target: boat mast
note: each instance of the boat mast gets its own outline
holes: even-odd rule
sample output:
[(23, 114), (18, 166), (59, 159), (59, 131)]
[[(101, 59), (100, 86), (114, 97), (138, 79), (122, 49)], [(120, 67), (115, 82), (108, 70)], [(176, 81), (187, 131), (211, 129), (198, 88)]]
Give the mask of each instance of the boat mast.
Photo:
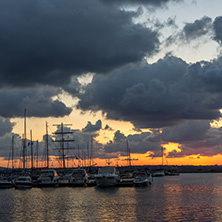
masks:
[(89, 147), (89, 142), (87, 142), (87, 150), (88, 162), (88, 166), (90, 166), (90, 160)]
[(164, 166), (164, 149), (161, 145), (162, 157), (162, 166)]
[(14, 167), (14, 136), (12, 136), (12, 170)]
[(30, 139), (31, 153), (31, 169), (33, 169), (33, 148), (32, 135), (32, 130), (30, 130)]
[(38, 169), (38, 139), (36, 142), (36, 154), (37, 158), (36, 156), (37, 160), (36, 158), (36, 165)]
[(93, 138), (91, 135), (91, 146), (90, 159), (90, 166), (93, 166)]
[(80, 167), (81, 163), (80, 159), (80, 155), (79, 144), (77, 145), (78, 153), (78, 167)]
[(26, 108), (24, 111), (24, 133), (23, 148), (23, 170), (25, 170), (26, 166), (26, 151), (27, 153), (26, 146)]
[(128, 142), (128, 137), (126, 141), (127, 143), (127, 150), (128, 164), (130, 168), (131, 166), (131, 157), (130, 150)]
[(65, 159), (66, 159), (65, 150), (66, 149), (75, 149), (73, 148), (65, 148), (64, 145), (65, 142), (74, 142), (74, 140), (66, 139), (64, 139), (64, 135), (67, 134), (73, 134), (73, 132), (64, 132), (64, 126), (68, 126), (73, 124), (66, 124), (60, 123), (62, 124), (56, 124), (53, 126), (60, 126), (61, 131), (60, 132), (56, 132), (53, 134), (57, 134), (61, 135), (61, 139), (60, 140), (56, 140), (53, 142), (60, 142), (61, 146), (60, 148), (53, 149), (56, 150), (61, 150), (62, 156), (62, 167), (65, 168), (66, 168)]
[(46, 120), (46, 164), (47, 162), (46, 167), (49, 168), (49, 156), (48, 143), (48, 124)]

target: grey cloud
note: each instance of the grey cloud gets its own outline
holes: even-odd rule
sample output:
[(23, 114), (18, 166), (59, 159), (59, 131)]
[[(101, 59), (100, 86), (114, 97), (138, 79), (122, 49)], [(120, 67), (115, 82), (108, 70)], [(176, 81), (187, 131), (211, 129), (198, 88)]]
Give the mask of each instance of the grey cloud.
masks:
[(102, 2), (107, 3), (114, 3), (120, 5), (136, 5), (140, 4), (147, 5), (155, 6), (157, 7), (162, 6), (167, 3), (171, 1), (172, 2), (181, 2), (184, 0), (112, 0), (108, 1), (104, 0), (101, 0)]
[[(11, 132), (9, 132), (5, 134), (0, 136), (0, 156), (5, 158), (3, 159), (7, 160), (9, 158), (10, 150), (12, 146), (12, 137)], [(16, 159), (20, 158), (20, 148), (22, 144), (21, 142), (21, 138), (17, 134), (13, 134), (14, 136), (14, 158)]]
[(215, 37), (214, 37), (216, 41), (218, 41), (221, 45), (222, 41), (222, 17), (220, 17), (222, 16), (218, 17), (214, 20), (213, 25), (213, 26), (215, 33)]
[(72, 78), (71, 76), (70, 82), (62, 86), (63, 89), (74, 97), (74, 96), (78, 96), (79, 93), (82, 89), (82, 87), (78, 80), (79, 79), (75, 76), (73, 76)]
[(153, 135), (149, 132), (145, 132), (138, 134), (130, 135), (127, 137), (122, 133), (119, 130), (115, 132), (113, 141), (111, 141), (104, 146), (104, 152), (107, 153), (114, 153), (119, 152), (122, 156), (126, 156), (127, 148), (127, 140), (128, 138), (128, 142), (131, 153), (137, 153), (144, 154), (149, 151), (154, 152), (159, 152), (160, 148), (160, 141), (158, 142), (152, 142), (148, 139)]
[(123, 68), (104, 76), (95, 76), (92, 82), (85, 88), (85, 92), (79, 96), (78, 108), (85, 110), (98, 111), (100, 110), (105, 113), (105, 116), (110, 119), (130, 121), (138, 128), (154, 128), (174, 125), (183, 120), (207, 119), (206, 120), (218, 119), (221, 115), (219, 110), (222, 106), (221, 95), (221, 85), (219, 80), (222, 75), (222, 67), (219, 59), (212, 62), (201, 62), (190, 65), (177, 57), (168, 56), (151, 65), (145, 63), (140, 65), (134, 65)]
[(172, 142), (180, 144), (180, 152), (173, 151), (168, 154), (168, 158), (177, 157), (183, 157), (193, 155), (208, 156), (212, 156), (221, 153), (221, 148), (222, 136), (221, 138), (222, 128), (214, 128), (210, 126), (210, 121), (186, 121), (177, 126), (172, 127), (163, 129), (162, 135), (162, 139), (163, 143)]
[(185, 121), (178, 125), (173, 127), (167, 127), (163, 129), (162, 136), (162, 140), (165, 142), (169, 142), (182, 143), (190, 141), (195, 141), (202, 140), (206, 139), (206, 135), (208, 131), (210, 128), (210, 122), (208, 121), (203, 121), (199, 120), (195, 121), (194, 120), (192, 121)]
[(146, 55), (149, 55), (155, 52), (159, 44), (158, 33), (140, 24), (135, 24), (132, 20), (138, 13), (130, 11), (123, 11), (115, 7), (101, 3), (99, 0), (66, 0), (62, 1), (58, 0), (41, 0), (37, 1), (33, 0), (10, 1), (4, 0), (0, 0), (1, 7), (0, 10), (0, 60), (1, 64), (0, 73), (0, 78), (1, 86), (16, 85), (22, 86), (33, 85), (37, 83), (55, 85), (65, 85), (69, 83), (71, 76), (89, 72), (106, 72), (126, 64), (139, 61)]
[(1, 137), (7, 134), (7, 133), (11, 133), (11, 130), (12, 132), (13, 126), (16, 125), (9, 120), (1, 117), (0, 117), (0, 137)]
[(84, 132), (95, 132), (101, 129), (102, 129), (102, 124), (101, 120), (98, 120), (95, 124), (94, 126), (89, 120), (88, 122), (86, 126), (87, 127), (85, 127), (81, 130)]
[(112, 131), (113, 130), (107, 123), (106, 126), (105, 125), (104, 130), (107, 130)]
[[(203, 17), (203, 18), (195, 20), (194, 22), (190, 23), (185, 23), (185, 24), (182, 30), (175, 30), (174, 34), (168, 36), (164, 42), (165, 47), (167, 47), (176, 43), (180, 45), (188, 44), (195, 40), (199, 40), (196, 43), (200, 44), (202, 40), (203, 41), (207, 41), (213, 38), (213, 24), (212, 19), (206, 16)], [(175, 18), (173, 19), (168, 19), (168, 21), (164, 26), (176, 28), (178, 29), (175, 22)], [(197, 44), (196, 47), (198, 46)]]
[(212, 19), (206, 16), (199, 20), (196, 20), (192, 23), (186, 23), (183, 29), (182, 33), (182, 37), (184, 40), (189, 42), (190, 41), (201, 37), (207, 34), (209, 34), (212, 29)]
[(46, 117), (50, 116), (57, 117), (65, 116), (70, 114), (73, 109), (66, 107), (66, 105), (58, 100), (52, 100), (52, 96), (57, 96), (62, 91), (52, 87), (39, 87), (37, 88), (29, 88), (21, 89), (17, 88), (13, 89), (8, 89), (4, 88), (0, 90), (0, 97), (1, 101), (0, 106), (0, 115), (7, 118), (18, 117), (23, 117), (25, 107), (27, 110), (27, 116), (32, 117)]

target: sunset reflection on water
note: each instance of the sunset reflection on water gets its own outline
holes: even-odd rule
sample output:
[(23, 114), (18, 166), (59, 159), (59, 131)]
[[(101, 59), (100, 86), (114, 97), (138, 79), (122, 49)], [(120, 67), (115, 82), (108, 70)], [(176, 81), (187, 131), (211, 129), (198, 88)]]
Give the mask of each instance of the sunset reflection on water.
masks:
[(137, 188), (131, 187), (107, 188), (85, 187), (75, 187), (71, 188), (67, 187), (59, 188), (33, 188), (29, 190), (15, 190), (14, 188), (5, 190), (0, 190), (0, 212), (5, 221), (81, 221), (91, 221), (95, 222), (112, 221), (189, 221), (222, 221), (222, 174), (183, 174), (179, 176), (173, 177), (154, 178), (153, 184), (148, 187)]

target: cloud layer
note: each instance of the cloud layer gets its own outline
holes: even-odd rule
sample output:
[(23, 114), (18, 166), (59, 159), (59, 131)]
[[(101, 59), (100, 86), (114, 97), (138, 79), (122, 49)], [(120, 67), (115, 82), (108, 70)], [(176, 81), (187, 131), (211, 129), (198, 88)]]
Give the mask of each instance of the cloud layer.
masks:
[(187, 120), (204, 119), (209, 120), (218, 119), (221, 115), (219, 109), (222, 108), (221, 95), (222, 64), (219, 59), (212, 62), (202, 62), (190, 65), (178, 58), (170, 56), (166, 57), (151, 65), (144, 63), (140, 65), (133, 65), (117, 71), (112, 72), (108, 75), (104, 76), (95, 76), (92, 82), (85, 89), (84, 93), (79, 96), (80, 100), (78, 106), (81, 110), (103, 111), (106, 115), (106, 117), (111, 119), (129, 121), (133, 123), (135, 127), (142, 128), (154, 128), (174, 125), (183, 120)]
[[(221, 58), (189, 64), (182, 59), (170, 54), (152, 64), (148, 64), (145, 59), (159, 51), (161, 47), (161, 27), (177, 27), (177, 32), (170, 36), (171, 42), (164, 39), (162, 43), (175, 44), (189, 43), (194, 40), (200, 43), (205, 36), (222, 45), (222, 17), (218, 17), (214, 20), (206, 16), (187, 23), (179, 29), (176, 25), (176, 17), (154, 24), (150, 18), (146, 21), (139, 22), (142, 14), (141, 6), (158, 8), (166, 5), (170, 2), (182, 2), (178, 0), (113, 0), (109, 1), (99, 0), (53, 0), (30, 0), (12, 1), (0, 0), (1, 5), (0, 12), (0, 101), (0, 133), (2, 144), (10, 138), (9, 134), (12, 130), (13, 124), (7, 119), (2, 118), (22, 117), (26, 107), (28, 116), (43, 117), (62, 117), (70, 114), (72, 109), (59, 100), (55, 98), (64, 91), (79, 99), (78, 108), (84, 111), (102, 111), (107, 119), (129, 121), (138, 129), (145, 128), (152, 128), (151, 132), (132, 135), (128, 136), (132, 152), (146, 154), (149, 150), (149, 155), (155, 157), (161, 154), (160, 149), (161, 143), (175, 142), (181, 144), (181, 152), (172, 151), (170, 157), (180, 157), (193, 154), (209, 156), (219, 153), (218, 147), (221, 142), (221, 129), (212, 128), (210, 124), (221, 117), (222, 99), (222, 65)], [(124, 156), (127, 137), (117, 129), (112, 140), (103, 146), (95, 141), (95, 148), (98, 157), (103, 158)], [(91, 136), (96, 136), (102, 128), (102, 123), (99, 119), (94, 125), (90, 122), (81, 130), (74, 130), (76, 143), (83, 147), (87, 146), (86, 141), (90, 141)], [(94, 73), (92, 82), (82, 87), (77, 77), (86, 73)], [(155, 128), (162, 128), (162, 135), (158, 134)], [(0, 148), (2, 155), (6, 156), (5, 148)], [(108, 125), (103, 130), (111, 129)]]
[(132, 20), (138, 13), (130, 11), (123, 11), (114, 7), (104, 4), (97, 0), (88, 1), (84, 0), (67, 0), (63, 1), (59, 0), (52, 1), (48, 0), (23, 0), (19, 2), (15, 0), (9, 1), (1, 0), (0, 19), (0, 46), (1, 50), (0, 55), (1, 66), (0, 71), (0, 81), (2, 86), (15, 85), (19, 86), (26, 85), (34, 85), (38, 83), (44, 84), (57, 85), (65, 84), (69, 82), (70, 76), (88, 72), (106, 72), (123, 65), (130, 63), (139, 61), (146, 55), (152, 54), (157, 49), (159, 42), (158, 37), (158, 33), (140, 24), (135, 24)]
[(27, 116), (29, 117), (33, 116), (38, 117), (46, 117), (50, 116), (55, 117), (59, 117), (68, 115), (71, 113), (72, 109), (65, 106), (66, 105), (57, 99), (53, 100), (52, 97), (57, 95), (61, 93), (60, 89), (52, 87), (39, 87), (37, 88), (27, 88), (21, 89), (17, 88), (11, 89), (0, 89), (0, 97), (1, 101), (0, 106), (0, 116), (7, 118), (20, 117), (24, 117), (24, 109), (27, 108)]

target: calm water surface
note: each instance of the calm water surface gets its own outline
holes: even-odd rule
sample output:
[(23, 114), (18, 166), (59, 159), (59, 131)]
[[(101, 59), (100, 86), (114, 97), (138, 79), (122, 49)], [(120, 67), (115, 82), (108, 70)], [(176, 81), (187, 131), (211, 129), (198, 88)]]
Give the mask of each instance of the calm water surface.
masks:
[(180, 176), (172, 177), (154, 178), (153, 184), (149, 187), (143, 188), (126, 187), (112, 188), (100, 188), (92, 187), (80, 188), (76, 187), (72, 188), (34, 188), (27, 190), (4, 189), (0, 190), (0, 221), (32, 221), (36, 222), (41, 221), (81, 221), (105, 222), (120, 221), (140, 221), (168, 221), (172, 222), (177, 221), (222, 221), (222, 174), (219, 173), (215, 174), (181, 174)]

